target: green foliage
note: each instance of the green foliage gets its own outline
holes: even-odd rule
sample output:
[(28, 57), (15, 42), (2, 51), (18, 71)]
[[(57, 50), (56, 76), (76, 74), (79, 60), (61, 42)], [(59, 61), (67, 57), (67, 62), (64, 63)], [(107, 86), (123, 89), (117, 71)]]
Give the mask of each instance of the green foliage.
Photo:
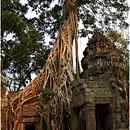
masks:
[[(1, 45), (2, 50), (1, 52), (3, 64), (3, 69), (2, 67), (3, 73), (3, 78), (2, 85), (7, 88), (11, 91), (21, 91), (27, 83), (31, 81), (31, 74), (33, 73), (38, 74), (46, 62), (50, 49), (49, 47), (45, 45), (44, 38), (32, 22), (32, 21), (28, 20), (25, 16), (28, 10), (28, 6), (27, 5), (23, 5), (17, 0), (2, 0), (1, 5), (1, 12), (2, 24), (1, 37), (2, 47)], [(8, 40), (7, 37), (11, 37)]]
[(48, 85), (47, 87), (46, 85), (45, 90), (42, 85), (39, 85), (38, 93), (39, 92), (43, 93), (42, 94), (40, 98), (38, 99), (40, 99), (42, 103), (44, 103), (48, 100), (54, 97), (55, 96), (57, 92), (55, 91), (51, 91)]
[(112, 40), (112, 42), (116, 44), (118, 52), (123, 56), (124, 63), (125, 64), (123, 65), (128, 64), (129, 60), (129, 50), (128, 49), (129, 41), (124, 39), (121, 34), (116, 31), (110, 31), (107, 33), (107, 37), (111, 40)]
[[(128, 5), (127, 0), (117, 0), (119, 1), (111, 0), (112, 1), (105, 0), (101, 1), (97, 0), (76, 0), (76, 1), (78, 8), (79, 15), (79, 19), (82, 19), (83, 23), (87, 30), (86, 35), (82, 35), (85, 36), (86, 36), (88, 32), (88, 34), (93, 34), (95, 32), (107, 32), (108, 30), (115, 29), (117, 27), (121, 28), (125, 28), (128, 27), (129, 24), (127, 23), (126, 18), (128, 17), (127, 12), (128, 14), (129, 9)], [(81, 37), (83, 32), (84, 33), (82, 29), (81, 33)]]
[[(88, 34), (86, 33), (91, 34), (98, 31), (102, 31), (105, 32), (109, 30), (114, 29), (114, 27), (124, 28), (128, 27), (128, 22), (127, 24), (126, 20), (128, 16), (127, 13), (129, 12), (129, 8), (128, 5), (127, 0), (119, 0), (117, 1), (113, 0), (109, 1), (105, 0), (101, 1), (97, 0), (76, 0), (75, 2), (75, 6), (72, 5), (68, 6), (67, 5), (66, 14), (64, 11), (64, 18), (67, 18), (70, 10), (74, 10), (77, 9), (79, 21), (80, 19), (82, 20), (84, 25), (87, 30), (87, 33), (85, 29), (80, 30), (78, 31), (82, 34), (80, 35), (84, 37)], [(55, 39), (55, 35), (58, 31), (60, 26), (61, 21), (63, 18), (63, 5), (65, 0), (58, 0), (58, 1), (53, 8), (50, 7), (51, 3), (52, 3), (56, 0), (44, 0), (46, 1), (38, 0), (28, 0), (29, 4), (35, 11), (42, 12), (41, 14), (40, 12), (40, 19), (38, 19), (38, 22), (34, 22), (38, 25), (39, 23), (42, 31), (44, 31), (50, 35), (52, 39)], [(47, 4), (49, 5), (47, 6), (43, 6)], [(34, 20), (37, 21), (37, 19)]]
[(107, 43), (105, 44), (109, 46), (110, 44), (111, 43)]
[[(1, 11), (2, 27), (1, 34), (2, 48), (3, 70), (3, 80), (2, 84), (4, 87), (8, 87), (10, 91), (21, 91), (31, 79), (31, 74), (33, 73), (38, 74), (42, 68), (45, 63), (51, 48), (45, 45), (45, 36), (46, 34), (50, 36), (50, 38), (54, 40), (61, 24), (63, 19), (63, 7), (64, 1), (60, 0), (52, 8), (51, 5), (55, 0), (28, 0), (28, 4), (22, 5), (19, 0), (1, 0)], [(112, 1), (103, 0), (102, 2), (98, 0), (76, 0), (75, 3), (76, 6), (71, 5), (66, 13), (66, 18), (67, 18), (70, 10), (77, 10), (78, 14), (78, 20), (82, 19), (84, 25), (86, 29), (78, 30), (80, 32), (81, 36), (85, 37), (87, 35), (99, 30), (104, 32), (114, 28), (114, 26), (121, 28), (124, 28), (128, 26), (128, 23), (126, 22), (127, 14), (129, 10), (128, 3), (127, 5), (127, 0), (117, 0), (119, 1), (111, 0)], [(28, 11), (29, 7), (32, 7), (33, 11), (35, 11), (39, 16), (29, 19), (26, 18), (25, 15)], [(5, 39), (12, 34), (12, 38), (9, 40)]]
[(123, 58), (123, 67), (127, 73), (127, 83), (129, 80), (129, 48), (128, 50), (129, 43), (128, 39), (123, 38), (122, 34), (117, 32), (118, 31), (109, 31), (107, 34), (107, 36), (112, 42), (116, 44), (117, 50), (121, 55)]

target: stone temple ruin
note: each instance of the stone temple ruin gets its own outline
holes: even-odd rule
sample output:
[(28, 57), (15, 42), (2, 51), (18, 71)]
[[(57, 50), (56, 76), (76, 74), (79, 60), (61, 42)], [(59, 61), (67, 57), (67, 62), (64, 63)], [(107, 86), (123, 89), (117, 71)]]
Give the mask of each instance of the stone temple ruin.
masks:
[[(126, 102), (128, 105), (128, 94), (126, 80), (126, 73), (122, 67), (123, 62), (122, 58), (116, 50), (116, 46), (102, 35), (103, 34), (97, 33), (99, 34), (94, 35), (87, 45), (88, 45), (84, 52), (84, 58), (82, 59), (82, 63), (83, 71), (80, 75), (80, 80), (73, 80), (71, 83), (72, 94), (71, 105), (71, 119), (72, 130), (124, 130), (128, 129), (128, 120), (127, 116), (128, 112), (127, 113)], [(37, 105), (37, 109), (42, 113), (43, 111), (46, 112), (46, 117), (41, 115), (35, 110), (33, 109), (31, 105), (37, 103), (37, 100), (35, 99), (25, 103), (23, 106), (22, 116), (20, 118), (21, 125), (16, 130), (55, 130), (55, 124), (53, 119), (50, 115), (50, 111), (51, 107), (49, 104), (53, 101), (53, 99), (49, 100), (47, 104), (42, 104), (46, 107), (42, 111), (40, 105)], [(2, 130), (13, 130), (13, 122), (7, 126), (7, 121), (5, 125), (3, 121), (2, 126), (6, 126)], [(5, 117), (6, 119), (8, 114), (6, 115)], [(64, 130), (68, 130), (65, 128), (64, 126)], [(47, 125), (49, 121), (49, 126)], [(7, 106), (6, 109), (7, 111)]]
[(126, 109), (126, 95), (127, 91), (126, 86), (126, 74), (124, 70), (122, 68), (122, 62), (123, 64), (122, 58), (117, 51), (115, 45), (104, 37), (104, 36), (100, 34), (96, 34), (89, 42), (87, 47), (84, 52), (84, 58), (82, 59), (82, 63), (83, 71), (80, 76), (81, 79), (72, 81), (73, 90), (73, 94), (71, 103), (72, 111), (72, 120), (73, 130), (109, 130), (126, 129), (128, 126), (127, 114)]
[[(80, 74), (80, 78), (76, 80), (73, 68), (72, 44), (75, 36), (76, 40), (77, 26), (77, 16), (75, 8), (72, 10), (70, 10), (70, 6), (74, 6), (74, 1), (69, 0), (64, 2), (64, 7), (63, 12), (65, 17), (59, 30), (59, 33), (48, 58), (46, 63), (41, 71), (38, 76), (27, 85), (21, 92), (17, 93), (9, 92), (3, 88), (2, 93), (2, 122), (1, 129), (4, 130), (124, 130), (128, 129), (128, 95), (128, 86), (126, 83), (126, 73), (123, 69), (123, 60), (117, 51), (115, 45), (107, 39), (100, 33), (95, 34), (89, 42), (87, 47), (84, 52), (84, 57), (82, 61), (83, 72)], [(55, 91), (57, 95), (53, 96), (45, 97), (50, 92), (45, 93), (46, 87), (51, 91)], [(42, 103), (41, 97), (43, 96), (45, 100)]]

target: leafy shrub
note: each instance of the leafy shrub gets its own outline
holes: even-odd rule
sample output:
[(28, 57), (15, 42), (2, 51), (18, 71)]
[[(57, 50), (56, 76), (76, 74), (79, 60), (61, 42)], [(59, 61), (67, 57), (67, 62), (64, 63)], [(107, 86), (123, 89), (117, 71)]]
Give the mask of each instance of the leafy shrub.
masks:
[(47, 85), (44, 89), (41, 84), (38, 90), (38, 91), (42, 93), (41, 97), (38, 99), (40, 99), (42, 103), (44, 103), (48, 100), (52, 98), (56, 95), (57, 92), (55, 91), (50, 90), (50, 87), (48, 86)]

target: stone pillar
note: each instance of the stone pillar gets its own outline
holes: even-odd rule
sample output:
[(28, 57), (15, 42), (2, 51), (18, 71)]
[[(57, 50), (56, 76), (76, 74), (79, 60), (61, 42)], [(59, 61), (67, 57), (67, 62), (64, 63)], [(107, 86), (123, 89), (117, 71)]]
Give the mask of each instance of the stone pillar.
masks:
[(79, 109), (77, 108), (75, 109), (73, 109), (72, 112), (72, 130), (79, 130), (80, 129), (79, 125), (80, 127), (79, 122)]
[(85, 108), (86, 116), (86, 130), (96, 130), (96, 121), (95, 108), (95, 104), (86, 104)]
[(116, 119), (115, 121), (116, 117), (116, 115), (113, 110), (110, 114), (110, 120), (111, 126), (111, 130), (115, 130), (116, 128)]
[(110, 104), (108, 108), (110, 113), (110, 124), (111, 130), (113, 130), (117, 129), (116, 122), (116, 118), (115, 107), (115, 103), (114, 102)]

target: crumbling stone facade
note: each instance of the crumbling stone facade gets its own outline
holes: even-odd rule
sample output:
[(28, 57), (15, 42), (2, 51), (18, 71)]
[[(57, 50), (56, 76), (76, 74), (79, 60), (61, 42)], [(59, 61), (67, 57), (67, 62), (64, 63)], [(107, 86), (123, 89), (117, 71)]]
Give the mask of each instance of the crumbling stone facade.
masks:
[[(128, 124), (126, 108), (126, 102), (128, 103), (127, 93), (126, 86), (126, 74), (122, 67), (123, 67), (123, 60), (117, 51), (115, 45), (100, 34), (96, 34), (89, 42), (87, 47), (84, 52), (84, 57), (82, 61), (83, 72), (80, 75), (80, 80), (74, 80), (73, 75), (67, 71), (72, 67), (69, 63), (72, 60), (68, 61), (68, 67), (64, 67), (63, 65), (65, 58), (61, 60), (61, 66), (65, 68), (60, 71), (61, 72), (68, 73), (69, 75), (58, 79), (58, 83), (63, 87), (57, 87), (58, 91), (60, 92), (59, 97), (55, 97), (48, 100), (43, 105), (39, 100), (40, 94), (38, 91), (38, 87), (44, 78), (46, 84), (49, 82), (53, 89), (56, 88), (55, 80), (49, 78), (46, 80), (43, 76), (49, 77), (47, 72), (45, 76), (43, 71), (21, 92), (16, 97), (17, 93), (3, 91), (3, 101), (7, 101), (6, 103), (6, 107), (3, 108), (4, 112), (2, 116), (3, 122), (3, 129), (8, 130), (52, 130), (67, 130), (68, 128), (74, 130), (125, 130), (128, 128)], [(63, 90), (69, 98), (63, 98)], [(46, 67), (49, 67), (48, 64), (54, 66), (53, 61), (52, 64), (48, 61)], [(62, 82), (62, 81), (66, 80), (65, 87)], [(60, 119), (59, 112), (63, 115)], [(53, 66), (50, 70), (55, 70)], [(66, 54), (68, 56), (72, 56), (67, 53)], [(58, 122), (62, 122), (62, 125), (58, 123)], [(67, 79), (70, 75), (70, 80)], [(53, 76), (57, 79), (59, 77)], [(67, 51), (70, 52), (71, 48)], [(57, 101), (57, 104), (53, 101)], [(10, 103), (11, 107), (8, 107)], [(68, 114), (68, 119), (66, 115)], [(56, 47), (59, 49), (59, 46)], [(69, 113), (65, 113), (68, 111)], [(72, 117), (70, 120), (70, 116)], [(52, 52), (54, 48), (53, 47)]]
[(71, 103), (72, 113), (72, 126), (73, 130), (113, 130), (126, 129), (128, 128), (128, 124), (126, 108), (126, 95), (127, 91), (125, 91), (126, 89), (126, 74), (122, 67), (123, 66), (123, 62), (122, 58), (116, 49), (116, 46), (102, 35), (99, 33), (95, 35), (94, 35), (90, 41), (89, 42), (87, 47), (84, 52), (84, 58), (82, 59), (82, 63), (83, 71), (80, 76), (82, 78), (78, 80), (74, 80), (72, 83), (73, 88), (72, 86), (73, 95)]

